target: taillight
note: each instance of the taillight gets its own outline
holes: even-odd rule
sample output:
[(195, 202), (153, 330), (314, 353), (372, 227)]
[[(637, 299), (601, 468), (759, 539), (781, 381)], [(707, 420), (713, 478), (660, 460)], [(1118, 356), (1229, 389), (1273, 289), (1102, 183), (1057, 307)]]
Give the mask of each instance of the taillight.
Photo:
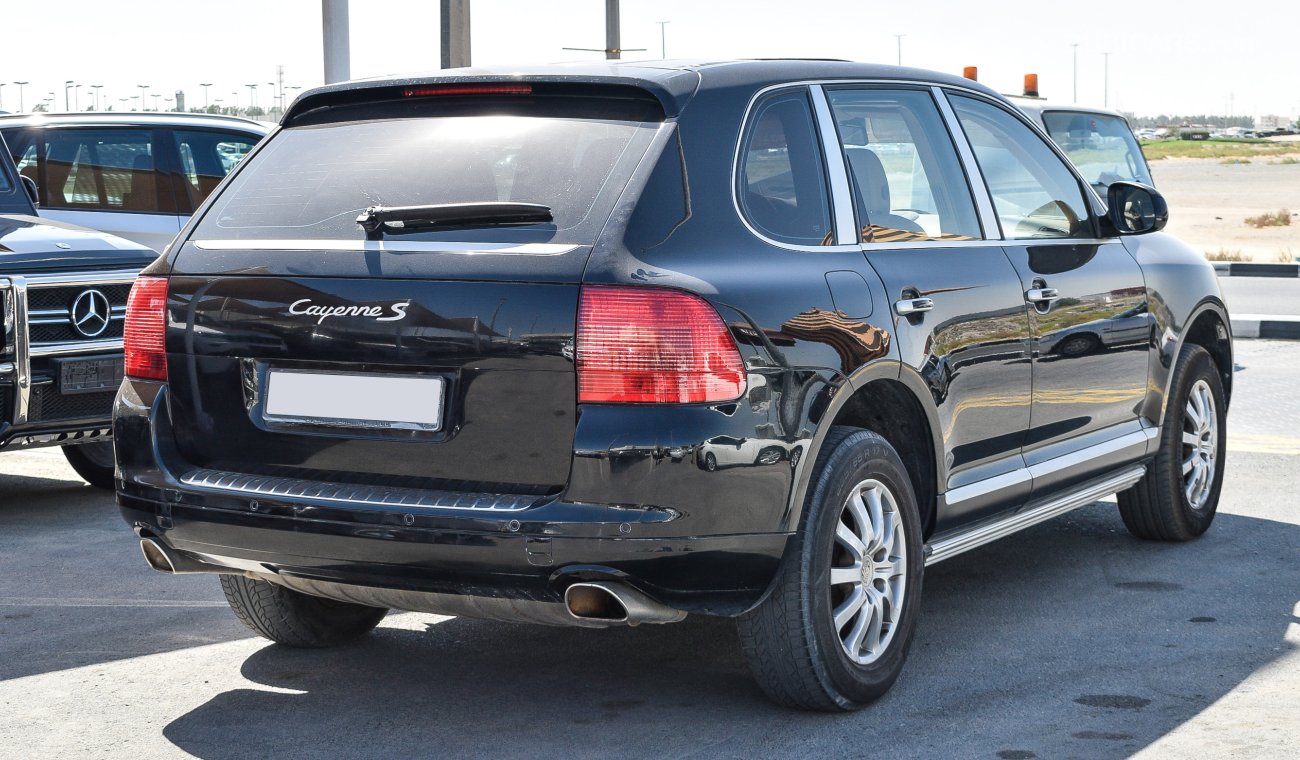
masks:
[(742, 357), (726, 325), (708, 302), (697, 296), (678, 291), (657, 288), (589, 286), (582, 289), (578, 323), (576, 355), (579, 403), (694, 403), (735, 401), (743, 392), (747, 381)]
[(124, 329), (125, 373), (128, 377), (140, 379), (167, 380), (165, 341), (166, 320), (165, 315), (168, 282), (165, 277), (140, 276), (133, 285), (128, 298)]

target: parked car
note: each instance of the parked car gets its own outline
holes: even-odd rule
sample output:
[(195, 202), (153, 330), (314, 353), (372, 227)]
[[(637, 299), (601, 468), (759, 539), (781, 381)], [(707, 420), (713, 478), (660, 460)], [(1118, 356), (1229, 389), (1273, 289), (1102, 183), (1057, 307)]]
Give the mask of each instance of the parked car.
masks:
[(40, 186), (40, 217), (102, 230), (141, 243), (161, 252), (212, 190), (266, 133), (271, 125), (240, 118), (200, 114), (87, 112), (83, 113), (14, 115), (0, 117), (0, 134), (7, 142), (20, 172)]
[[(842, 62), (790, 60), (476, 70), (338, 84), (306, 92), (133, 289), (127, 315), (126, 376), (115, 406), (120, 507), (150, 566), (166, 572), (217, 574), (233, 611), (254, 631), (285, 646), (326, 647), (365, 635), (391, 608), (588, 627), (676, 622), (690, 613), (734, 618), (757, 683), (778, 703), (817, 710), (852, 710), (884, 694), (901, 672), (920, 609), (924, 567), (1117, 492), (1122, 520), (1141, 539), (1188, 541), (1211, 526), (1222, 481), (1225, 421), (1233, 371), (1230, 325), (1214, 272), (1201, 254), (1162, 232), (1168, 208), (1156, 189), (1122, 180), (1109, 184), (1106, 203), (1018, 108), (982, 85), (927, 71)], [(1121, 350), (1044, 354), (1048, 334), (1111, 316), (1140, 322), (1147, 339)]]
[(1116, 111), (1072, 104), (1055, 104), (1042, 99), (1022, 96), (1008, 96), (1010, 100), (1047, 132), (1073, 162), (1083, 176), (1103, 195), (1110, 184), (1117, 181), (1135, 182), (1155, 186), (1150, 169), (1136, 137), (1126, 118)]
[(122, 333), (127, 294), (138, 271), (157, 257), (152, 250), (120, 238), (55, 221), (37, 218), (32, 198), (38, 194), (31, 181), (18, 175), (0, 136), (0, 312), (4, 329), (0, 332), (0, 452), (36, 447), (61, 446), (70, 464), (88, 483), (113, 490), (114, 466), (110, 427), (113, 399), (122, 379)]

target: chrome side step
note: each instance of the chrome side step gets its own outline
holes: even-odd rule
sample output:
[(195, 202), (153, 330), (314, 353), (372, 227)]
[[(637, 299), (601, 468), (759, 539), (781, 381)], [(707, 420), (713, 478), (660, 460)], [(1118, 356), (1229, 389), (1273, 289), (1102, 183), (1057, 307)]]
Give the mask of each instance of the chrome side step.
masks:
[(927, 545), (926, 566), (932, 565), (1091, 503), (1132, 486), (1147, 472), (1145, 465), (1135, 465), (1102, 480), (1083, 484), (1080, 488), (1041, 504), (1032, 504), (1007, 517), (992, 523), (984, 523), (958, 534), (942, 538)]

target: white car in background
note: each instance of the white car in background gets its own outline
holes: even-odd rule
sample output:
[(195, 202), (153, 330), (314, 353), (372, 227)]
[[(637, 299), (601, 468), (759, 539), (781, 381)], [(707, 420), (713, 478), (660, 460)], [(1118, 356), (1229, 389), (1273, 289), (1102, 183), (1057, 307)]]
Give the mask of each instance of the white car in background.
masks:
[(40, 216), (114, 234), (161, 252), (227, 173), (270, 131), (271, 125), (235, 117), (167, 112), (149, 113), (88, 112), (60, 114), (29, 114), (0, 116), (0, 131), (21, 174), (37, 183)]
[(1021, 96), (1008, 96), (1009, 100), (1046, 131), (1104, 199), (1109, 185), (1117, 181), (1137, 182), (1154, 187), (1149, 166), (1131, 127), (1123, 115), (1115, 111), (1071, 104), (1055, 104), (1040, 98)]

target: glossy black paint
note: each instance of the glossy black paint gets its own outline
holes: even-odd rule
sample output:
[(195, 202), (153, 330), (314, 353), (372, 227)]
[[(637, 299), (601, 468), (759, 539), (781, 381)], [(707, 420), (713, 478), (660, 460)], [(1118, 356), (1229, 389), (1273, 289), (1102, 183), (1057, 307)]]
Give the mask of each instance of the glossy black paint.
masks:
[[(330, 107), (412, 84), (530, 79), (591, 87), (637, 87), (659, 100), (667, 118), (595, 243), (544, 256), (478, 252), (288, 251), (202, 249), (187, 238), (147, 273), (172, 276), (168, 316), (169, 384), (128, 380), (119, 393), (115, 425), (126, 520), (182, 550), (267, 563), (282, 572), (377, 585), (555, 600), (572, 573), (623, 578), (686, 610), (735, 615), (762, 597), (797, 523), (821, 442), (832, 424), (882, 424), (916, 470), (934, 481), (916, 484), (929, 525), (945, 531), (1020, 505), (1053, 483), (1025, 483), (947, 505), (943, 493), (1026, 466), (1036, 450), (1081, 440), (1078, 435), (1119, 425), (1159, 423), (1167, 363), (1198, 308), (1224, 317), (1211, 271), (1162, 236), (1054, 245), (979, 244), (889, 249), (855, 242), (796, 251), (761, 239), (738, 216), (733, 191), (733, 164), (746, 106), (763, 87), (806, 80), (891, 79), (989, 91), (963, 80), (913, 70), (830, 62), (758, 62), (700, 67), (604, 66), (341, 84), (304, 95), (284, 120), (325, 118)], [(746, 393), (734, 403), (669, 406), (577, 405), (572, 358), (577, 298), (582, 284), (648, 285), (686, 290), (708, 299), (729, 326), (750, 372)], [(447, 430), (406, 440), (269, 430), (255, 416), (258, 369), (269, 366), (444, 373), (455, 393)], [(539, 494), (537, 505), (519, 514), (352, 509), (273, 497), (243, 498), (188, 491), (177, 478), (197, 465), (243, 472), (270, 469), (308, 478), (445, 486), (460, 480)], [(412, 319), (396, 325), (335, 318), (319, 324), (287, 313), (288, 305), (305, 298), (326, 303), (382, 304), (410, 300)], [(1067, 296), (1042, 315), (1026, 302), (1025, 291), (1041, 277)], [(916, 317), (895, 317), (893, 303), (914, 293), (935, 299), (936, 310)], [(1075, 339), (1095, 327), (1102, 333), (1094, 350)]]

